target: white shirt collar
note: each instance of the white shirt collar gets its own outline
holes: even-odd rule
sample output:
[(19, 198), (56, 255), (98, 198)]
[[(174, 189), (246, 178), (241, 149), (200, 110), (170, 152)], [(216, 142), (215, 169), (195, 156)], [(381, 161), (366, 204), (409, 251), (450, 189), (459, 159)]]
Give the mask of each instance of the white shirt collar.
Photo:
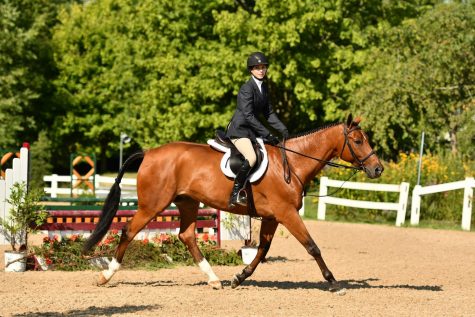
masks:
[(253, 76), (251, 76), (254, 80), (256, 83), (258, 87), (260, 92), (262, 93), (262, 88), (261, 88), (263, 81), (258, 79)]

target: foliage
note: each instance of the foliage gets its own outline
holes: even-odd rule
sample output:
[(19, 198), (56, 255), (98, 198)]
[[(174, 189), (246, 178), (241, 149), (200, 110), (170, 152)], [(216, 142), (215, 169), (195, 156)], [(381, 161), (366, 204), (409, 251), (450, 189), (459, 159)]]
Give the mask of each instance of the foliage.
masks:
[(63, 100), (68, 103), (68, 110), (58, 118), (56, 129), (61, 143), (68, 139), (69, 151), (83, 150), (100, 152), (100, 159), (114, 154), (117, 148), (116, 140), (121, 131), (125, 132), (144, 149), (177, 140), (205, 141), (217, 127), (225, 127), (234, 109), (237, 92), (248, 76), (245, 66), (247, 55), (254, 50), (263, 50), (272, 61), (269, 76), (272, 99), (279, 114), (292, 131), (309, 129), (326, 121), (344, 117), (348, 106), (347, 99), (354, 87), (352, 77), (359, 72), (367, 57), (363, 49), (375, 42), (375, 30), (387, 17), (386, 25), (396, 25), (430, 7), (433, 1), (406, 1), (402, 4), (377, 1), (326, 1), (302, 0), (287, 2), (266, 1), (193, 1), (147, 0), (138, 2), (125, 0), (90, 1), (87, 5), (76, 5), (63, 12), (54, 34), (56, 61), (60, 74), (55, 84)]
[[(419, 158), (415, 153), (400, 153), (397, 161), (382, 162), (385, 169), (380, 179), (369, 180), (363, 172), (358, 173), (352, 177), (353, 171), (328, 167), (324, 168), (320, 176), (326, 176), (332, 179), (345, 180), (360, 182), (370, 182), (388, 184), (399, 184), (403, 182), (409, 182), (411, 191), (417, 183), (417, 174)], [(429, 154), (423, 156), (422, 160), (420, 185), (425, 186), (463, 180), (467, 177), (474, 177), (475, 161), (463, 159), (460, 155), (454, 155), (450, 153), (442, 154)], [(423, 196), (421, 203), (421, 221), (443, 221), (460, 223), (462, 214), (463, 189), (448, 192)], [(397, 214), (392, 211), (357, 209), (331, 205), (327, 205), (327, 212), (330, 219), (371, 222), (394, 222)], [(375, 201), (398, 202), (398, 193), (349, 190), (330, 187), (329, 192), (331, 196), (360, 200)], [(312, 203), (317, 203), (319, 199), (312, 197)], [(410, 213), (410, 200), (406, 211)], [(313, 184), (315, 191), (318, 184)]]
[[(21, 139), (34, 143), (45, 130), (53, 157), (66, 157), (74, 151), (97, 153), (99, 164), (104, 168), (106, 159), (118, 155), (119, 132), (126, 132), (134, 141), (125, 148), (148, 148), (176, 140), (205, 141), (217, 127), (225, 127), (235, 107), (235, 99), (240, 86), (249, 76), (245, 68), (246, 57), (251, 51), (263, 50), (271, 61), (269, 76), (271, 98), (279, 115), (293, 132), (308, 130), (322, 124), (342, 119), (350, 108), (356, 114), (363, 114), (369, 120), (374, 138), (387, 157), (394, 159), (397, 152), (416, 148), (421, 130), (425, 130), (433, 152), (448, 132), (452, 147), (466, 156), (473, 155), (474, 113), (473, 99), (468, 98), (473, 87), (473, 2), (444, 4), (434, 7), (436, 0), (382, 1), (378, 0), (358, 1), (299, 0), (289, 1), (231, 1), (111, 0), (97, 1), (65, 0), (5, 0), (0, 2), (0, 117), (1, 147), (14, 147)], [(68, 169), (67, 159), (53, 161), (54, 168)]]
[[(32, 247), (35, 255), (43, 257), (48, 265), (49, 269), (71, 271), (91, 269), (92, 268), (90, 260), (99, 257), (112, 257), (120, 240), (120, 236), (116, 230), (111, 230), (107, 236), (100, 242), (94, 251), (86, 256), (81, 253), (83, 245), (85, 241), (84, 237), (80, 235), (74, 235), (60, 239), (56, 236), (52, 238), (45, 237), (42, 246)], [(152, 239), (134, 240), (130, 243), (122, 263), (122, 268), (135, 269), (155, 269), (171, 267), (178, 265), (193, 265), (193, 260), (185, 245), (174, 235), (160, 234)], [(210, 240), (208, 234), (203, 234), (198, 241), (198, 246), (211, 265), (238, 265), (242, 264), (242, 260), (234, 250), (228, 251), (218, 248), (215, 241)]]
[(51, 147), (52, 148), (51, 142), (48, 138), (46, 131), (41, 131), (38, 137), (38, 140), (31, 145), (30, 152), (30, 177), (29, 184), (31, 188), (44, 188), (45, 186), (43, 179), (44, 175), (51, 175), (53, 170), (52, 161)]
[(46, 0), (2, 0), (0, 4), (0, 136), (0, 147), (7, 148), (16, 146), (23, 141), (32, 141), (36, 139), (39, 131), (46, 127), (51, 128), (52, 118), (62, 112), (59, 104), (54, 98), (54, 87), (51, 79), (56, 76), (56, 68), (53, 61), (53, 53), (50, 44), (52, 26), (57, 22), (55, 18), (58, 6), (71, 1), (59, 0), (52, 1)]
[(404, 21), (403, 25), (383, 31), (381, 45), (370, 49), (372, 60), (358, 80), (361, 84), (351, 99), (354, 110), (362, 113), (372, 128), (373, 139), (387, 156), (394, 158), (392, 153), (417, 149), (422, 130), (426, 133), (426, 146), (432, 151), (443, 146), (448, 138), (452, 152), (459, 152), (464, 156), (474, 158), (473, 143), (475, 136), (475, 101), (474, 97), (475, 67), (475, 5), (468, 3), (440, 4), (417, 19)]
[(0, 227), (11, 246), (13, 251), (17, 251), (17, 248), (26, 249), (28, 241), (28, 234), (36, 231), (36, 228), (44, 222), (48, 215), (48, 213), (44, 211), (44, 206), (39, 204), (42, 194), (41, 190), (27, 192), (26, 183), (22, 182), (13, 184), (10, 196), (7, 200), (11, 207), (7, 219), (0, 218)]

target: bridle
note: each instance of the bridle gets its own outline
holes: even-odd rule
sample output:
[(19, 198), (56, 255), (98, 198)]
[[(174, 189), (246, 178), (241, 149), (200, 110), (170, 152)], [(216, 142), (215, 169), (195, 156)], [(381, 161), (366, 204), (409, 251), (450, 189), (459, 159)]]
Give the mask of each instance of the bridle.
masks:
[(350, 129), (345, 124), (343, 128), (343, 132), (345, 139), (344, 144), (340, 153), (340, 159), (346, 146), (348, 146), (350, 152), (354, 160), (359, 163), (359, 166), (354, 166), (341, 164), (326, 160), (310, 156), (293, 150), (285, 147), (285, 138), (282, 142), (282, 145), (274, 146), (280, 148), (282, 152), (282, 156), (284, 157), (284, 162), (287, 162), (286, 151), (308, 158), (314, 160), (322, 162), (330, 166), (351, 169), (360, 170), (364, 170), (364, 162), (368, 160), (372, 155), (375, 155), (375, 152), (372, 150), (367, 156), (362, 159), (358, 158), (351, 145), (348, 137), (351, 133), (357, 130), (361, 130), (361, 126), (356, 126)]
[(341, 158), (345, 148), (347, 145), (353, 159), (357, 162), (358, 162), (360, 169), (364, 170), (364, 162), (369, 159), (372, 155), (376, 155), (375, 154), (374, 150), (371, 150), (371, 151), (367, 156), (362, 159), (359, 159), (355, 153), (352, 146), (351, 145), (348, 138), (349, 134), (357, 130), (361, 130), (361, 128), (359, 125), (352, 127), (354, 128), (349, 129), (345, 123), (343, 130), (345, 141), (339, 156)]
[[(355, 170), (355, 172), (350, 178), (352, 177), (359, 171), (365, 170), (364, 163), (366, 161), (373, 155), (376, 153), (373, 150), (365, 157), (363, 159), (359, 159), (356, 154), (350, 143), (348, 138), (349, 134), (357, 130), (361, 130), (361, 126), (357, 125), (352, 128), (348, 128), (347, 124), (344, 124), (343, 128), (343, 132), (345, 139), (344, 144), (340, 153), (339, 158), (343, 154), (345, 147), (348, 146), (350, 152), (354, 160), (359, 163), (359, 166), (346, 165), (337, 163), (331, 161), (318, 158), (307, 155), (293, 150), (285, 147), (285, 138), (282, 142), (282, 145), (276, 145), (276, 147), (280, 148), (283, 160), (284, 175), (284, 179), (286, 183), (290, 183), (290, 175), (292, 172), (289, 164), (287, 158), (286, 152), (288, 151), (301, 156), (324, 163), (330, 166)], [(298, 176), (294, 172), (294, 174), (302, 185), (304, 189), (304, 185)]]

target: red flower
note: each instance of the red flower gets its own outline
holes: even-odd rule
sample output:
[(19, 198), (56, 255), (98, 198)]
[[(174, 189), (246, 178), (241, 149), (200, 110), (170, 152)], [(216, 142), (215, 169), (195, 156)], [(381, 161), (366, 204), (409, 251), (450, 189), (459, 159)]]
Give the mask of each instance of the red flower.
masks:
[(149, 243), (149, 239), (145, 238), (145, 240), (144, 238), (142, 242), (144, 243), (142, 244), (146, 244), (145, 245)]
[(166, 234), (161, 233), (159, 238), (160, 242), (166, 242), (170, 240), (170, 236)]
[(206, 233), (202, 235), (202, 239), (204, 242), (208, 242), (209, 240), (209, 238), (208, 233), (207, 235)]

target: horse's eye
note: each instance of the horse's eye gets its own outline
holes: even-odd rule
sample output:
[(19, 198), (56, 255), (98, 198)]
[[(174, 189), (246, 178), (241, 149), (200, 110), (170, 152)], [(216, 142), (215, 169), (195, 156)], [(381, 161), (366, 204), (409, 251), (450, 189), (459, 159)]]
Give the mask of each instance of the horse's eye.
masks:
[(355, 144), (360, 145), (363, 143), (361, 139), (356, 139), (355, 142)]

